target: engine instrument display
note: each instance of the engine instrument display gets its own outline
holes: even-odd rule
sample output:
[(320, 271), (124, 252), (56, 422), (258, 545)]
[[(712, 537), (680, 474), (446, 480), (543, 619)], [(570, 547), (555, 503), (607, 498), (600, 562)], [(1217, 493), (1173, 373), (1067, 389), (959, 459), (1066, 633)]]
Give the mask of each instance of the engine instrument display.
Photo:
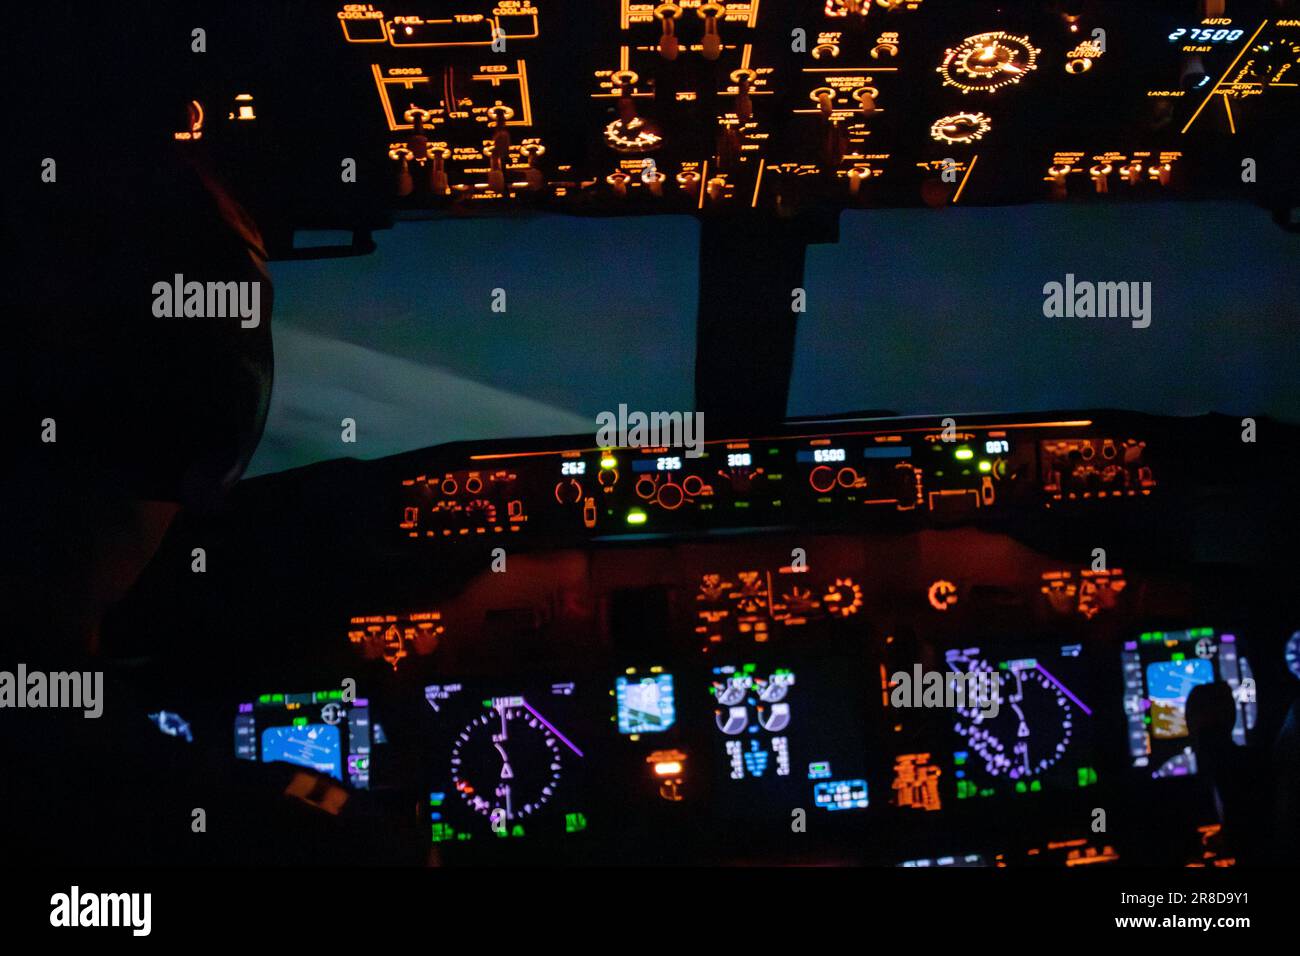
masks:
[[(860, 690), (844, 675), (853, 673), (845, 662), (809, 661), (797, 669), (756, 663), (724, 664), (712, 667), (709, 691), (713, 704), (714, 737), (717, 742), (716, 777), (724, 780), (724, 794), (734, 787), (764, 792), (768, 805), (808, 806), (827, 813), (868, 808), (869, 786), (865, 769), (866, 751)], [(758, 804), (745, 800), (743, 806), (763, 813)], [(729, 812), (747, 812), (733, 800)]]
[(1257, 718), (1254, 682), (1248, 660), (1239, 653), (1236, 636), (1207, 627), (1175, 631), (1154, 631), (1142, 633), (1137, 640), (1126, 641), (1121, 655), (1124, 675), (1124, 702), (1132, 767), (1149, 769), (1153, 778), (1189, 776), (1197, 772), (1196, 756), (1191, 744), (1186, 712), (1187, 698), (1196, 686), (1222, 680), (1231, 687), (1238, 712), (1231, 736), (1236, 744), (1244, 746)]

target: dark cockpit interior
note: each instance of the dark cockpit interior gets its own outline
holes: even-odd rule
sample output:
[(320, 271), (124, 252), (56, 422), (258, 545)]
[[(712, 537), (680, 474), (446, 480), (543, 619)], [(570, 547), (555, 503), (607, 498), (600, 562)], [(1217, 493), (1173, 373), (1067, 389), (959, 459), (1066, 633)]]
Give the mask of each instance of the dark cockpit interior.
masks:
[[(5, 122), (18, 195), (6, 213), (16, 336), (5, 378), (18, 386), (4, 486), (6, 641), (0, 692), (6, 745), (26, 770), (2, 784), (5, 840), (72, 863), (865, 865), (922, 869), (1293, 866), (1300, 850), (1300, 618), (1295, 599), (1298, 453), (1300, 6), (1288, 0), (949, 2), (942, 0), (383, 0), (239, 2), (43, 10), (10, 36), (26, 78)], [(64, 708), (32, 675), (103, 672), (102, 717)]]

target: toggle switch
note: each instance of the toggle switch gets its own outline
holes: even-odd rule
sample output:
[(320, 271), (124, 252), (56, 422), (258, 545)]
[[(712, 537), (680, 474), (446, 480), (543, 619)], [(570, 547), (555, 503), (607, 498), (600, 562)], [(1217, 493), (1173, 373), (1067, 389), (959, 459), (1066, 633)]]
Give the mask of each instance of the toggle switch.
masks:
[(829, 118), (834, 113), (834, 90), (826, 87), (813, 89), (809, 94), (809, 98), (817, 104), (823, 115)]
[(859, 103), (864, 114), (870, 114), (876, 110), (876, 99), (879, 95), (879, 89), (869, 86), (860, 88), (853, 93), (854, 97)]
[(680, 47), (675, 31), (675, 21), (681, 14), (681, 7), (674, 3), (664, 3), (654, 9), (654, 14), (662, 20), (662, 32), (658, 46), (659, 53), (665, 59), (671, 61), (675, 60), (679, 53)]
[(1067, 196), (1067, 177), (1073, 171), (1073, 167), (1068, 165), (1054, 165), (1049, 168), (1048, 173), (1051, 180), (1051, 198), (1055, 200), (1064, 200)]
[(1160, 186), (1166, 187), (1170, 184), (1172, 173), (1172, 168), (1170, 163), (1163, 163), (1150, 168), (1149, 175), (1151, 179), (1158, 182)]
[(872, 172), (871, 167), (864, 165), (856, 165), (849, 170), (848, 176), (850, 196), (858, 197), (862, 191), (861, 187), (863, 183), (872, 177)]
[(1143, 173), (1143, 164), (1139, 161), (1134, 161), (1130, 163), (1120, 167), (1119, 172), (1121, 179), (1131, 186), (1141, 184)]
[(721, 54), (722, 42), (719, 32), (718, 17), (725, 12), (724, 4), (713, 2), (706, 2), (697, 9), (697, 13), (704, 21), (704, 34), (701, 41), (703, 58), (711, 61), (717, 60)]
[(627, 173), (620, 170), (613, 173), (606, 177), (606, 181), (613, 189), (616, 196), (621, 199), (626, 198), (628, 188), (628, 184), (631, 178)]
[(738, 91), (736, 99), (736, 114), (743, 121), (751, 120), (754, 112), (750, 93), (751, 85), (756, 76), (753, 70), (746, 69), (734, 71), (729, 78), (738, 85)]
[(437, 145), (430, 148), (430, 167), (429, 188), (434, 195), (443, 196), (447, 195), (450, 191), (445, 163), (452, 153), (446, 145)]
[(1100, 195), (1108, 194), (1109, 190), (1109, 177), (1113, 170), (1111, 163), (1093, 165), (1089, 170), (1089, 174), (1094, 186), (1096, 193)]
[(545, 183), (545, 176), (538, 162), (541, 156), (545, 154), (545, 147), (539, 143), (526, 143), (521, 146), (521, 151), (528, 161), (528, 166), (524, 173), (524, 177), (528, 190), (534, 191), (542, 188)]
[(642, 181), (650, 191), (653, 196), (660, 197), (663, 195), (663, 184), (667, 177), (652, 164), (647, 164), (642, 171), (641, 176)]
[(388, 156), (398, 162), (396, 194), (403, 197), (411, 194), (415, 188), (409, 168), (409, 161), (411, 157), (410, 150), (404, 147), (390, 149)]

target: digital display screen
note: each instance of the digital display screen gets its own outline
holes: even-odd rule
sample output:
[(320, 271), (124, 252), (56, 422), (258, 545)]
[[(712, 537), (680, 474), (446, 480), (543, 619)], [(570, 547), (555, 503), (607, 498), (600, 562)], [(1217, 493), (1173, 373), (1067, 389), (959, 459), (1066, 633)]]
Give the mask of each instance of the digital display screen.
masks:
[(845, 448), (817, 448), (815, 449), (807, 449), (798, 451), (796, 457), (800, 463), (814, 463), (818, 464), (844, 462), (847, 458)]
[(1190, 43), (1232, 43), (1240, 39), (1244, 34), (1244, 30), (1219, 27), (1211, 27), (1207, 28), (1180, 28), (1169, 34), (1169, 41), (1174, 42), (1184, 40)]
[(586, 462), (579, 460), (567, 461), (561, 463), (561, 474), (565, 476), (573, 476), (584, 475), (586, 471)]
[[(807, 807), (830, 812), (865, 809), (869, 804), (862, 718), (853, 706), (862, 690), (848, 675), (851, 669), (826, 662), (793, 668), (752, 663), (725, 664), (713, 667), (709, 689), (714, 711), (714, 727), (717, 750), (716, 771), (725, 792), (761, 791), (767, 795), (766, 802), (785, 801), (792, 807)], [(742, 814), (747, 807), (762, 812), (756, 802), (743, 798), (731, 804), (729, 813)]]
[(430, 768), (428, 808), (431, 841), (436, 844), (564, 837), (587, 829), (587, 819), (581, 800), (586, 745), (590, 732), (578, 715), (579, 689), (571, 680), (520, 687), (487, 682), (430, 684), (424, 688)]
[(255, 701), (241, 704), (235, 720), (235, 751), (238, 758), (265, 762), (285, 762), (317, 771), (361, 789), (369, 788), (372, 738), (368, 700), (345, 701), (343, 690), (299, 693), (271, 693), (260, 695)]
[(982, 678), (973, 685), (981, 690), (953, 708), (952, 730), (955, 737), (949, 770), (957, 800), (1080, 788), (1096, 783), (1092, 746), (1092, 710), (1081, 645), (1030, 645), (1000, 643), (993, 646), (950, 650), (945, 655), (949, 675), (977, 674)]
[(1236, 701), (1237, 715), (1232, 734), (1234, 742), (1243, 746), (1258, 714), (1249, 662), (1239, 654), (1237, 640), (1234, 634), (1218, 634), (1214, 628), (1205, 627), (1176, 631), (1151, 631), (1123, 644), (1122, 659), (1125, 686), (1124, 702), (1132, 767), (1149, 769), (1153, 778), (1189, 776), (1197, 772), (1196, 756), (1191, 744), (1186, 714), (1187, 700), (1194, 687), (1222, 680), (1228, 684)]
[(633, 473), (665, 472), (681, 470), (683, 466), (681, 456), (665, 456), (652, 459), (644, 459), (633, 461)]
[(622, 734), (631, 735), (663, 732), (673, 726), (676, 720), (673, 676), (668, 673), (659, 672), (637, 677), (634, 669), (627, 675), (620, 675), (615, 682), (615, 690), (618, 732)]
[(743, 467), (750, 467), (752, 464), (752, 455), (748, 452), (732, 453), (727, 455), (727, 461), (728, 467), (734, 468)]

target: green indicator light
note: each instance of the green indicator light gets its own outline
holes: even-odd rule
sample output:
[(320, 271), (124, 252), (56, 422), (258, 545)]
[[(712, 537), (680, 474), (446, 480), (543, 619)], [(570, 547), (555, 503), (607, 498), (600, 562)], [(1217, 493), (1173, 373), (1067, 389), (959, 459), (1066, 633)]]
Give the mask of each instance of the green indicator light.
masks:
[(646, 523), (647, 519), (647, 515), (642, 509), (634, 508), (627, 513), (626, 522), (630, 525), (641, 525)]
[(978, 792), (981, 797), (986, 797), (993, 796), (995, 792), (993, 788), (986, 788)]
[(992, 463), (987, 460), (981, 460), (978, 465), (978, 468), (981, 473), (989, 473), (992, 469)]
[(1031, 792), (1040, 792), (1042, 788), (1042, 784), (1041, 781), (1037, 779), (1031, 782), (1030, 789)]
[(1015, 792), (1019, 793), (1023, 793), (1027, 792), (1027, 787), (1024, 781), (1018, 781), (1015, 786)]
[(1171, 662), (1180, 662), (1185, 660), (1185, 655), (1180, 652), (1176, 652), (1171, 654)]
[(969, 447), (960, 447), (954, 453), (954, 457), (958, 460), (963, 461), (973, 459), (974, 453)]
[(308, 725), (308, 719), (305, 717), (296, 717), (293, 721), (293, 726), (298, 727), (302, 727)]
[(284, 702), (284, 694), (273, 694), (271, 697), (272, 702), (279, 703)]
[(482, 705), (486, 708), (491, 708), (493, 702), (489, 699), (482, 700)]
[(579, 832), (585, 830), (587, 826), (587, 822), (584, 814), (580, 813), (567, 813), (565, 817), (565, 828), (567, 833)]
[(270, 694), (264, 694), (259, 696), (258, 701), (259, 703), (264, 704), (270, 703), (272, 698)]
[(521, 824), (516, 824), (511, 832), (511, 837), (523, 837), (525, 834), (524, 829)]
[(609, 470), (615, 468), (617, 465), (617, 460), (612, 456), (606, 456), (601, 458), (600, 465), (603, 470)]
[(734, 501), (732, 505), (736, 508), (744, 509), (749, 507), (749, 502), (745, 501)]
[(954, 764), (957, 766), (962, 766), (966, 764), (968, 758), (963, 755), (959, 756), (954, 756)]
[(1078, 787), (1083, 788), (1089, 786), (1097, 782), (1097, 774), (1094, 768), (1088, 767), (1080, 767), (1077, 771)]

